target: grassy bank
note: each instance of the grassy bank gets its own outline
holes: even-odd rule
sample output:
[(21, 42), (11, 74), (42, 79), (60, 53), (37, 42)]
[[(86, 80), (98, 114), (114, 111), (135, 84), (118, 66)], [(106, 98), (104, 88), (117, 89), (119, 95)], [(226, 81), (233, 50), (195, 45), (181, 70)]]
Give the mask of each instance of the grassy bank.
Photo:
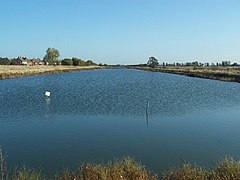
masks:
[(161, 66), (154, 68), (147, 67), (141, 66), (129, 66), (129, 68), (140, 69), (140, 70), (155, 71), (169, 73), (177, 74), (181, 75), (185, 75), (193, 77), (205, 78), (218, 80), (234, 82), (240, 82), (240, 67), (222, 67), (218, 66), (210, 67), (212, 66), (206, 67), (207, 66), (202, 67), (188, 66)]
[(66, 169), (58, 173), (53, 177), (47, 177), (42, 174), (40, 170), (29, 169), (25, 167), (19, 167), (8, 169), (4, 167), (2, 169), (2, 165), (0, 162), (0, 180), (48, 180), (50, 179), (55, 180), (159, 180), (213, 180), (240, 180), (240, 161), (233, 160), (232, 158), (226, 158), (218, 163), (216, 163), (216, 166), (211, 168), (207, 168), (191, 164), (184, 164), (180, 167), (179, 167), (164, 171), (164, 172), (159, 174), (149, 171), (141, 164), (137, 162), (130, 158), (124, 158), (126, 159), (118, 160), (114, 161), (107, 164), (99, 164), (85, 163), (73, 170)]
[(28, 76), (45, 74), (49, 74), (60, 73), (76, 71), (85, 70), (91, 70), (95, 69), (106, 68), (105, 66), (26, 66), (0, 65), (0, 80), (5, 79), (21, 77)]

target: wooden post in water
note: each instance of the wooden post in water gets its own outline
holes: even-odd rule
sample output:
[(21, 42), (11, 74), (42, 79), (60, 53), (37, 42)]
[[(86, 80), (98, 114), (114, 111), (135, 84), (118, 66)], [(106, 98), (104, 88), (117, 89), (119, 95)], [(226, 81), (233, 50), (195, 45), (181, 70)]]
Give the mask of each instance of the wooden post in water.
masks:
[(147, 102), (146, 109), (146, 121), (148, 127), (149, 121), (149, 108), (150, 104), (148, 100)]

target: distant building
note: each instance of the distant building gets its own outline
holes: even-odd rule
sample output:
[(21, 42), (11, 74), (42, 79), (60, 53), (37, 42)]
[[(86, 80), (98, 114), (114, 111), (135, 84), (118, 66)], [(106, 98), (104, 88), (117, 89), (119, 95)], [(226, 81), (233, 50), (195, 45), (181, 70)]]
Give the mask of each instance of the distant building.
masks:
[(39, 58), (33, 58), (32, 60), (31, 58), (32, 66), (40, 65), (44, 65), (44, 62)]
[(25, 57), (17, 57), (19, 58), (15, 58), (11, 60), (11, 65), (20, 65), (29, 66), (44, 65), (44, 61), (43, 61), (39, 58), (37, 58), (29, 59)]
[(19, 65), (32, 66), (32, 61), (25, 57), (17, 57), (19, 58), (12, 59), (11, 62), (12, 65)]
[(48, 61), (44, 59), (43, 61), (43, 65), (49, 65), (49, 62)]

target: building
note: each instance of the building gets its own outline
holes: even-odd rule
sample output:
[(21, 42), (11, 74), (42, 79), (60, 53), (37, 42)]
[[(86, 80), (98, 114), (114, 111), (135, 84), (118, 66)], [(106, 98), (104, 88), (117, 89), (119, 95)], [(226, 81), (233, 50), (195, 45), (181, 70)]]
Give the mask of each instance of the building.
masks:
[(32, 60), (31, 58), (32, 66), (40, 65), (44, 65), (44, 62), (39, 58), (33, 58)]

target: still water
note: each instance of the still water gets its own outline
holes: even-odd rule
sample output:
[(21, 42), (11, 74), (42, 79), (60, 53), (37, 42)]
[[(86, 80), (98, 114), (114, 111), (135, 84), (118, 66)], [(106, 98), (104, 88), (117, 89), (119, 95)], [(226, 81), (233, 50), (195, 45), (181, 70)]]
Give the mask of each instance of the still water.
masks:
[[(70, 73), (34, 76), (0, 81), (0, 143), (7, 154), (9, 165), (23, 164), (29, 167), (42, 168), (44, 173), (52, 174), (66, 166), (71, 168), (84, 161), (102, 162), (128, 156), (134, 157), (152, 170), (159, 172), (163, 169), (171, 167), (184, 161), (210, 165), (220, 158), (229, 155), (240, 158), (240, 84), (236, 83), (194, 78), (178, 75), (127, 69), (108, 69), (106, 70), (83, 71)], [(51, 96), (48, 100), (44, 95), (46, 90), (51, 91)], [(146, 114), (147, 102), (149, 102), (149, 108)]]

